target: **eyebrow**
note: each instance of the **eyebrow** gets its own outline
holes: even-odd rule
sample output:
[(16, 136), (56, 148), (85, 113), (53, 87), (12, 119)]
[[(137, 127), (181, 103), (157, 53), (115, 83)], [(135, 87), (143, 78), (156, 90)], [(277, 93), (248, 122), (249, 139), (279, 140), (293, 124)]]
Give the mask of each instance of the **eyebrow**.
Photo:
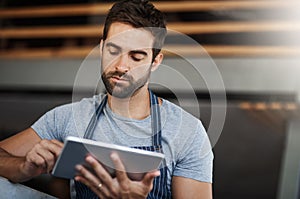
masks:
[[(128, 53), (133, 54), (141, 54), (145, 56), (148, 56), (148, 53), (142, 50), (132, 50)], [(106, 47), (112, 47), (117, 49), (121, 51), (123, 49), (121, 47), (111, 42), (108, 42), (106, 45)]]
[(106, 45), (106, 47), (113, 47), (119, 50), (121, 50), (121, 47), (111, 42), (108, 42)]

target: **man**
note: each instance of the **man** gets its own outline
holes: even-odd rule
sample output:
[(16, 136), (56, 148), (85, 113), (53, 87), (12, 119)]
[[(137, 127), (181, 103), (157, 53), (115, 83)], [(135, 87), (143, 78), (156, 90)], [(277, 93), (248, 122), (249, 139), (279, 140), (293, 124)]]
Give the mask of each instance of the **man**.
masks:
[[(43, 116), (30, 128), (0, 143), (1, 150), (0, 174), (14, 182), (22, 182), (44, 173), (50, 173), (62, 149), (65, 137), (71, 135), (149, 150), (165, 153), (166, 158), (163, 165), (159, 170), (148, 172), (141, 181), (132, 181), (127, 177), (124, 167), (117, 154), (112, 154), (111, 158), (116, 168), (116, 177), (111, 177), (96, 159), (90, 156), (86, 157), (86, 161), (95, 171), (91, 172), (82, 165), (75, 166), (78, 173), (75, 179), (71, 181), (71, 195), (80, 198), (212, 198), (211, 184), (212, 180), (212, 161), (213, 157), (205, 131), (200, 121), (170, 102), (155, 96), (148, 88), (149, 81), (151, 72), (156, 70), (162, 61), (164, 55), (160, 52), (166, 33), (165, 21), (162, 13), (147, 1), (139, 0), (126, 0), (114, 4), (107, 16), (102, 39), (100, 44), (102, 71), (102, 77), (107, 93), (75, 103), (58, 107), (50, 111)], [(69, 197), (68, 193), (64, 194), (69, 188), (68, 181), (56, 179), (57, 194), (61, 197)]]

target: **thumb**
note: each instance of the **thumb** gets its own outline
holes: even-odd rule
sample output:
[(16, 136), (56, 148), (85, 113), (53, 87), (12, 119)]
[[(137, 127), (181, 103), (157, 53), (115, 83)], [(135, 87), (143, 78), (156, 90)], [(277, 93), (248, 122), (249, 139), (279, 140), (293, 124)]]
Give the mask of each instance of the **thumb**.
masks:
[(142, 182), (147, 186), (151, 186), (153, 182), (154, 178), (160, 176), (160, 171), (158, 170), (154, 170), (156, 171), (153, 171), (146, 173), (147, 174), (143, 177)]

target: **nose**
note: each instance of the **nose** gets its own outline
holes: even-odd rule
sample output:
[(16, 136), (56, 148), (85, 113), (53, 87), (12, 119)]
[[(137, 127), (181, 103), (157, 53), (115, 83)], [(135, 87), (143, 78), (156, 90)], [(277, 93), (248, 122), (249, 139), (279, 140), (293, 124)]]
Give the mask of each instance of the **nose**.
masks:
[(129, 66), (128, 57), (125, 53), (119, 56), (115, 66), (115, 69), (121, 72), (124, 72), (125, 73), (129, 71), (130, 67)]

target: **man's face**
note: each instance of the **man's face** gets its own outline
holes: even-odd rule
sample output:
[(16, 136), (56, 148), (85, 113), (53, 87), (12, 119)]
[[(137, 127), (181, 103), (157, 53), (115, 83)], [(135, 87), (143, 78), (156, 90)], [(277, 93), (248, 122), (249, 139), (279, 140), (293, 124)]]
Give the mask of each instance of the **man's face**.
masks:
[(121, 23), (113, 23), (110, 27), (107, 38), (103, 43), (102, 60), (102, 76), (101, 76), (107, 91), (111, 95), (120, 98), (128, 98), (136, 93), (136, 91), (143, 87), (148, 85), (151, 72), (152, 49), (154, 38), (150, 32), (142, 29), (136, 29), (129, 25)]

